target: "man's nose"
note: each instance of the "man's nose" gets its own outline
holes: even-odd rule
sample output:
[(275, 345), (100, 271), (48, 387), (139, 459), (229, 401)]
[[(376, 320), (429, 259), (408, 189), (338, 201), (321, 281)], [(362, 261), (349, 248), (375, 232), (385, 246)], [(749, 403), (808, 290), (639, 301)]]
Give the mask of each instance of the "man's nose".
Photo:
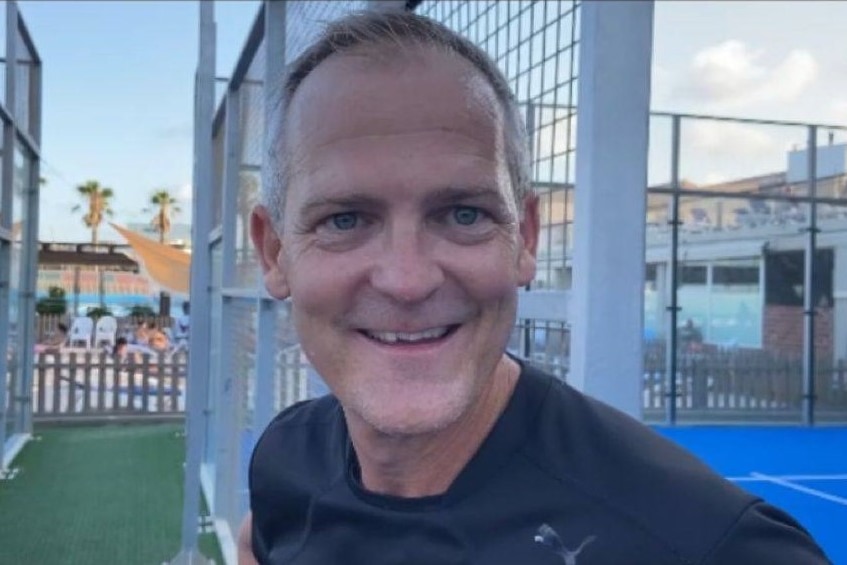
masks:
[(434, 256), (434, 242), (430, 241), (428, 236), (416, 227), (407, 225), (394, 227), (385, 234), (385, 239), (381, 255), (377, 259), (371, 274), (371, 284), (376, 290), (398, 302), (410, 304), (424, 301), (439, 289), (444, 281), (444, 272)]

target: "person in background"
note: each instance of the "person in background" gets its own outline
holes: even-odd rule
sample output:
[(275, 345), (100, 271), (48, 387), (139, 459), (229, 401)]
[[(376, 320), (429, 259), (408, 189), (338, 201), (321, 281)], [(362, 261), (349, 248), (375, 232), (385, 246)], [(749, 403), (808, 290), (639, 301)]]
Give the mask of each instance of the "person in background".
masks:
[(182, 302), (182, 315), (175, 320), (175, 328), (174, 336), (173, 353), (188, 349), (190, 336), (190, 306), (188, 301)]
[(66, 325), (61, 322), (57, 324), (57, 329), (41, 343), (35, 344), (35, 353), (55, 352), (60, 350), (62, 346), (67, 343), (68, 335), (68, 329)]
[(149, 348), (158, 353), (167, 352), (170, 346), (170, 341), (167, 335), (162, 330), (158, 329), (155, 323), (150, 323), (148, 330), (148, 341), (147, 343)]
[(186, 339), (189, 334), (190, 326), (190, 305), (188, 301), (182, 302), (182, 315), (177, 318), (177, 325), (178, 335), (186, 337)]
[(125, 360), (127, 354), (128, 346), (128, 340), (124, 337), (118, 337), (115, 342), (112, 352), (113, 357), (117, 360), (121, 361)]
[(696, 326), (691, 318), (688, 318), (683, 326), (678, 331), (680, 346), (683, 353), (694, 354), (703, 352), (703, 335), (700, 329)]
[(140, 319), (133, 334), (132, 345), (149, 347), (150, 327), (147, 321)]

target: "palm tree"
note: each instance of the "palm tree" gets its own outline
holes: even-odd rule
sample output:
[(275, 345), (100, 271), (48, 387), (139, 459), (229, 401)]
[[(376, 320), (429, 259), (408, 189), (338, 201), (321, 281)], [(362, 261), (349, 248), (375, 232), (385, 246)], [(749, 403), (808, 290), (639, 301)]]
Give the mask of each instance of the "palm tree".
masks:
[(182, 211), (177, 204), (177, 199), (170, 194), (167, 190), (159, 190), (154, 192), (150, 199), (150, 204), (158, 207), (151, 222), (153, 228), (159, 235), (159, 243), (165, 243), (171, 228), (171, 216)]
[[(76, 188), (81, 197), (85, 200), (87, 205), (86, 212), (83, 217), (83, 221), (86, 226), (91, 229), (92, 235), (92, 244), (98, 244), (98, 229), (105, 216), (112, 216), (113, 212), (110, 205), (110, 200), (114, 197), (113, 189), (101, 186), (99, 182), (95, 180), (90, 180)], [(76, 212), (81, 210), (83, 205), (75, 205), (72, 210)]]

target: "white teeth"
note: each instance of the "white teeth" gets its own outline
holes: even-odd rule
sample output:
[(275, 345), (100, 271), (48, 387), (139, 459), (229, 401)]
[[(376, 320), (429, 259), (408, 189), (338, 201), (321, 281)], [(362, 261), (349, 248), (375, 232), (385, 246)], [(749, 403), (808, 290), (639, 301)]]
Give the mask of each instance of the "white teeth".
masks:
[(440, 327), (414, 333), (398, 332), (384, 332), (366, 331), (366, 334), (370, 337), (381, 342), (393, 344), (398, 342), (405, 342), (409, 343), (431, 339), (435, 339), (443, 337), (449, 331), (449, 327)]

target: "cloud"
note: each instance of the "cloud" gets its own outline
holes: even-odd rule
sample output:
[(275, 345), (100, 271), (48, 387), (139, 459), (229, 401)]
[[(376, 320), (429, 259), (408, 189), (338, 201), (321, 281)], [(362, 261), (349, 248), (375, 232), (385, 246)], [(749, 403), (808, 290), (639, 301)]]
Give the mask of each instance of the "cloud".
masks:
[(724, 109), (744, 108), (770, 102), (783, 103), (796, 101), (808, 88), (819, 74), (819, 64), (807, 50), (795, 49), (789, 52), (783, 60), (769, 66), (764, 61), (765, 52), (761, 49), (755, 50), (739, 40), (729, 40), (706, 48), (696, 53), (682, 79), (675, 84), (672, 90), (674, 96), (690, 98), (697, 102)]
[(781, 145), (774, 137), (754, 126), (731, 122), (703, 121), (697, 120), (686, 123), (683, 133), (683, 148), (689, 148), (695, 151), (715, 155), (728, 155), (758, 157), (783, 152)]

